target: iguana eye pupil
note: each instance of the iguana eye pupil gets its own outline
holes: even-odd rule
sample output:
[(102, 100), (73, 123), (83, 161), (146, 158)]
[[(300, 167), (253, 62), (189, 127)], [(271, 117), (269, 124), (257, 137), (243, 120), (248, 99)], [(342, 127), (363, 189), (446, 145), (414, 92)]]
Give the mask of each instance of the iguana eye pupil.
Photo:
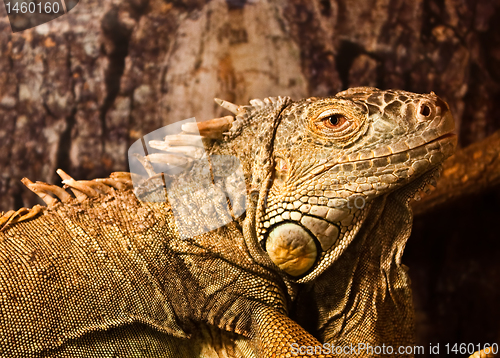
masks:
[(338, 124), (339, 122), (339, 118), (336, 116), (329, 116), (328, 119), (329, 123), (334, 126)]
[(345, 119), (342, 115), (336, 114), (332, 115), (331, 115), (323, 119), (323, 121), (327, 127), (332, 128), (338, 127), (341, 123), (342, 124)]

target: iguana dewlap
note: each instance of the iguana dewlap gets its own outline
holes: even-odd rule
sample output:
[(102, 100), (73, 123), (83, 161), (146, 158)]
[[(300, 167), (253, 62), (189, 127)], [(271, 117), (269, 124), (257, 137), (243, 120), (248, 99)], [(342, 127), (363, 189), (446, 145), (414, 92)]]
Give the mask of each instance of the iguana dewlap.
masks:
[[(329, 98), (311, 98), (295, 101), (285, 96), (251, 101), (249, 106), (239, 106), (217, 99), (218, 103), (236, 115), (200, 123), (197, 129), (186, 125), (183, 133), (153, 144), (167, 152), (141, 159), (151, 177), (133, 189), (130, 173), (114, 173), (109, 178), (78, 182), (59, 170), (68, 191), (46, 183), (23, 181), (48, 204), (6, 213), (0, 219), (0, 357), (287, 357), (312, 353), (307, 347), (322, 346), (315, 356), (346, 356), (350, 353), (329, 354), (325, 347), (365, 346), (392, 346), (398, 357), (397, 348), (414, 344), (414, 321), (409, 278), (400, 260), (411, 230), (412, 214), (407, 203), (436, 179), (442, 161), (453, 153), (456, 143), (453, 119), (447, 104), (435, 95), (362, 87), (349, 89)], [(233, 220), (224, 226), (181, 240), (170, 203), (151, 199), (165, 195), (164, 188), (150, 184), (162, 176), (153, 172), (152, 161), (183, 169), (166, 187), (167, 192), (185, 191), (189, 203), (194, 203), (188, 219), (178, 225), (211, 228), (222, 215), (233, 215)], [(243, 191), (245, 215), (237, 217), (237, 202), (231, 202), (229, 214), (220, 209), (225, 205), (196, 195), (200, 172), (215, 183), (214, 188), (235, 197)], [(218, 159), (235, 157), (241, 165), (244, 182), (237, 186)], [(200, 157), (211, 162), (209, 173), (199, 164)], [(195, 139), (204, 141), (205, 151), (193, 144)], [(370, 356), (365, 350), (357, 356)]]

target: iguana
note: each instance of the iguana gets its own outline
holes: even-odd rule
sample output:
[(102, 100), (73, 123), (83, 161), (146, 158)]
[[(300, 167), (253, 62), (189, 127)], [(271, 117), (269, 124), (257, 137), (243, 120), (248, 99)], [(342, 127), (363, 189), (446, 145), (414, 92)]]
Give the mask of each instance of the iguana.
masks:
[[(183, 127), (183, 132), (156, 145), (171, 153), (155, 154), (156, 160), (182, 169), (179, 175), (149, 173), (152, 177), (133, 187), (134, 174), (114, 173), (108, 178), (79, 182), (59, 170), (66, 188), (22, 179), (29, 189), (40, 195), (47, 205), (7, 212), (0, 219), (0, 357), (237, 357), (346, 356), (353, 354), (347, 347), (393, 347), (377, 356), (413, 356), (396, 349), (414, 345), (414, 322), (409, 278), (400, 260), (413, 223), (409, 201), (435, 182), (441, 164), (455, 149), (454, 121), (447, 104), (435, 95), (358, 86), (326, 98), (308, 98), (296, 102), (285, 96), (252, 101), (244, 107), (220, 100), (215, 101), (235, 115)], [(209, 202), (194, 194), (187, 197), (195, 203), (186, 227), (210, 227), (210, 220), (218, 221), (225, 203), (232, 218), (227, 224), (192, 237), (181, 238), (169, 201), (154, 200), (170, 190), (196, 191), (196, 174), (211, 178), (216, 189), (229, 194), (226, 202)], [(235, 181), (218, 160), (227, 157), (239, 160), (244, 180), (242, 189)], [(243, 215), (236, 217), (239, 202), (229, 200), (243, 190), (246, 197)], [(198, 128), (208, 156), (194, 147)], [(200, 157), (209, 162), (211, 170), (207, 173), (196, 163)], [(360, 356), (372, 356), (368, 351), (353, 351)], [(165, 186), (155, 185), (160, 177)]]

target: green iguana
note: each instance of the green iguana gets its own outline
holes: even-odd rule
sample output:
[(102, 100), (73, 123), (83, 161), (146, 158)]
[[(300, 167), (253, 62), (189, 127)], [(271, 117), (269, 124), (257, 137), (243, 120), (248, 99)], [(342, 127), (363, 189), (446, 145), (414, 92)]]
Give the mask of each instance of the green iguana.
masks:
[[(409, 279), (401, 259), (413, 222), (408, 202), (435, 181), (441, 162), (453, 153), (456, 143), (453, 118), (446, 103), (434, 95), (361, 87), (344, 91), (330, 98), (308, 98), (296, 102), (285, 96), (251, 101), (247, 107), (215, 100), (235, 115), (183, 127), (184, 132), (155, 144), (170, 152), (148, 156), (182, 169), (179, 175), (149, 173), (152, 177), (133, 185), (134, 174), (114, 173), (108, 178), (79, 182), (58, 170), (70, 192), (57, 186), (22, 179), (26, 186), (43, 198), (47, 205), (7, 212), (0, 219), (0, 357), (235, 357), (350, 356), (371, 356), (368, 347), (387, 347), (376, 356), (414, 356), (398, 349), (414, 345), (414, 320)], [(158, 200), (167, 191), (183, 190), (194, 203), (188, 221), (175, 222), (172, 202)], [(196, 195), (198, 173), (212, 179), (215, 189), (228, 193), (228, 199), (218, 203)], [(240, 161), (244, 180), (242, 188), (218, 161), (226, 156)], [(179, 226), (213, 228), (196, 236), (180, 238)], [(221, 227), (210, 225), (222, 215), (226, 204), (233, 219)], [(244, 215), (235, 215), (241, 202), (229, 200), (245, 191)], [(194, 147), (198, 127), (208, 156)], [(208, 161), (211, 169), (207, 172), (197, 164), (197, 157)], [(147, 170), (150, 163), (142, 158)], [(157, 186), (159, 177), (165, 185)]]

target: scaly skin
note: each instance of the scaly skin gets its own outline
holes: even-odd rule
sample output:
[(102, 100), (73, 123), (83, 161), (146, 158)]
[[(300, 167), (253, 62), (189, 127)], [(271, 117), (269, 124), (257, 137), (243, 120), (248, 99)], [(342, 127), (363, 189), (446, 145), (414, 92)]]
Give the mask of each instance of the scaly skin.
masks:
[[(189, 238), (180, 239), (170, 204), (154, 199), (164, 195), (163, 188), (152, 185), (158, 177), (151, 177), (133, 190), (130, 176), (116, 173), (109, 179), (78, 182), (61, 172), (67, 186), (73, 189), (75, 197), (56, 187), (24, 180), (28, 187), (44, 198), (49, 207), (6, 213), (0, 220), (0, 357), (290, 357), (296, 347), (326, 344), (340, 346), (364, 344), (397, 348), (413, 344), (413, 312), (408, 277), (401, 264), (402, 251), (411, 230), (412, 215), (407, 202), (432, 182), (442, 161), (454, 151), (453, 121), (447, 105), (434, 94), (424, 95), (362, 87), (344, 91), (331, 98), (311, 98), (296, 102), (281, 97), (251, 102), (251, 106), (237, 106), (218, 100), (221, 105), (236, 114), (236, 118), (217, 119), (198, 126), (209, 151), (213, 178), (232, 200), (242, 188), (223, 172), (228, 170), (223, 156), (235, 156), (242, 165), (247, 195), (245, 215), (218, 229)], [(205, 166), (186, 157), (185, 172), (168, 184), (167, 191), (185, 193), (194, 208), (184, 226), (214, 227), (224, 214), (223, 202), (213, 202), (195, 193)], [(168, 143), (169, 151), (190, 155), (193, 136), (188, 131)], [(166, 153), (155, 158), (168, 164), (173, 157)], [(231, 214), (238, 212), (238, 202), (231, 201)], [(207, 218), (207, 207), (215, 214)]]

